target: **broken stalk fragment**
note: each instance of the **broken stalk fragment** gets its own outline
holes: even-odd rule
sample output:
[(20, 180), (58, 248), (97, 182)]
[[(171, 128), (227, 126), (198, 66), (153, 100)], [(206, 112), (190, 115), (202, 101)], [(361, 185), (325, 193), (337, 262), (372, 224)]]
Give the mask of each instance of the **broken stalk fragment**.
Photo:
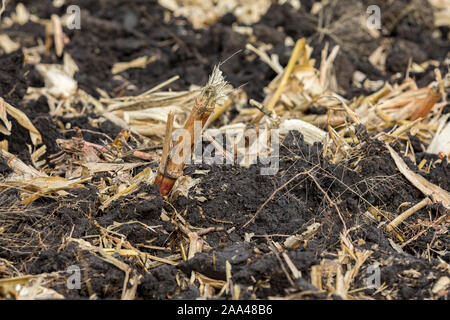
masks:
[(440, 99), (441, 98), (441, 94), (439, 90), (439, 86), (436, 82), (430, 89), (426, 97), (423, 101), (421, 105), (419, 107), (411, 117), (410, 120), (413, 121), (420, 118), (425, 118), (434, 106)]
[(421, 201), (398, 216), (386, 226), (386, 230), (389, 232), (393, 231), (396, 227), (414, 213), (426, 206), (432, 204), (432, 201), (427, 197)]
[[(226, 97), (230, 90), (227, 87), (227, 83), (224, 79), (222, 73), (216, 65), (213, 70), (208, 82), (202, 90), (200, 95), (196, 100), (192, 111), (185, 123), (184, 128), (186, 135), (181, 135), (177, 142), (173, 147), (171, 152), (163, 156), (154, 184), (160, 186), (160, 194), (164, 197), (168, 195), (172, 189), (176, 181), (182, 174), (187, 159), (190, 155), (190, 152), (185, 154), (185, 150), (192, 150), (195, 142), (195, 137), (200, 136), (197, 132), (194, 135), (195, 123), (201, 123), (201, 130), (204, 128), (205, 124), (215, 109), (216, 104), (217, 104)], [(171, 138), (170, 134), (166, 137), (165, 146), (170, 144)], [(184, 136), (190, 137), (186, 141), (182, 141)], [(175, 155), (179, 158), (175, 161), (173, 159)]]

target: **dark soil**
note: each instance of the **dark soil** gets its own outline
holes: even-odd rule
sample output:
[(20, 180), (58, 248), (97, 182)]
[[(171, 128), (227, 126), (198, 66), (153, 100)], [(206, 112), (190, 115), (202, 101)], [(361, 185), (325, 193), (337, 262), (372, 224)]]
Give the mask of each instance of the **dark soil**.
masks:
[[(448, 235), (431, 227), (399, 253), (394, 249), (384, 228), (366, 218), (365, 213), (370, 205), (398, 215), (400, 205), (406, 202), (417, 203), (424, 196), (400, 174), (385, 147), (363, 134), (366, 144), (360, 173), (350, 169), (350, 163), (333, 164), (323, 158), (321, 145), (308, 146), (299, 134), (290, 133), (283, 142), (280, 151), (280, 169), (274, 177), (260, 175), (261, 165), (242, 166), (188, 166), (184, 174), (201, 180), (187, 197), (180, 196), (173, 204), (164, 203), (156, 186), (145, 185), (130, 195), (115, 201), (105, 212), (99, 209), (98, 189), (92, 184), (81, 190), (70, 190), (70, 196), (56, 199), (43, 198), (26, 207), (19, 204), (17, 190), (12, 189), (0, 193), (0, 225), (6, 228), (0, 235), (0, 258), (10, 260), (22, 274), (62, 272), (62, 281), (51, 284), (53, 288), (68, 298), (88, 298), (94, 294), (100, 298), (120, 298), (125, 273), (66, 239), (98, 235), (98, 225), (105, 228), (115, 223), (134, 221), (153, 227), (153, 232), (138, 223), (123, 224), (116, 230), (133, 246), (151, 241), (152, 246), (171, 247), (173, 251), (139, 248), (144, 252), (163, 258), (180, 251), (176, 243), (182, 234), (177, 225), (160, 219), (162, 210), (172, 214), (176, 210), (192, 228), (218, 227), (220, 231), (211, 231), (202, 237), (209, 249), (176, 266), (162, 264), (146, 272), (142, 267), (134, 270), (143, 276), (137, 290), (138, 299), (194, 299), (200, 295), (199, 287), (192, 285), (180, 288), (176, 279), (190, 277), (193, 271), (217, 280), (226, 280), (225, 266), (227, 261), (232, 265), (232, 281), (241, 287), (241, 298), (265, 298), (305, 291), (312, 292), (302, 298), (339, 298), (322, 292), (311, 285), (311, 266), (319, 264), (324, 259), (333, 259), (341, 246), (340, 237), (345, 223), (352, 239), (358, 241), (359, 250), (371, 250), (372, 254), (355, 280), (355, 288), (365, 288), (366, 266), (380, 262), (381, 281), (391, 288), (390, 298), (366, 288), (361, 293), (379, 299), (423, 299), (432, 297), (431, 289), (438, 279), (448, 274), (439, 267), (441, 259), (449, 263), (449, 254), (438, 254), (450, 246)], [(98, 97), (97, 87), (113, 96), (138, 94), (177, 74), (181, 79), (169, 86), (173, 90), (187, 89), (191, 84), (204, 85), (213, 66), (243, 49), (221, 67), (226, 77), (235, 87), (243, 85), (249, 97), (261, 101), (264, 97), (263, 89), (276, 75), (266, 64), (244, 50), (249, 37), (234, 32), (231, 26), (236, 19), (231, 13), (207, 29), (196, 30), (183, 18), (164, 19), (165, 10), (152, 0), (70, 1), (57, 10), (49, 1), (22, 0), (29, 10), (42, 18), (64, 14), (68, 5), (77, 3), (82, 9), (82, 30), (64, 30), (71, 40), (65, 49), (73, 57), (80, 69), (75, 78), (82, 89)], [(390, 80), (396, 72), (405, 73), (410, 56), (417, 64), (432, 59), (440, 61), (443, 74), (448, 70), (444, 63), (450, 44), (443, 31), (441, 39), (432, 37), (433, 18), (428, 6), (396, 20), (408, 1), (404, 0), (388, 6), (382, 1), (357, 1), (363, 5), (378, 4), (382, 8), (384, 29), (380, 39), (343, 39), (358, 44), (358, 49), (342, 47), (335, 63), (338, 83), (348, 97), (371, 93), (353, 86), (352, 75), (355, 70), (363, 71), (371, 80)], [(27, 114), (42, 135), (48, 156), (60, 151), (55, 139), (73, 137), (76, 133), (62, 131), (56, 121), (83, 129), (83, 138), (90, 142), (99, 143), (105, 138), (100, 133), (115, 137), (121, 130), (108, 120), (98, 127), (92, 125), (94, 114), (68, 119), (51, 119), (45, 97), (25, 104), (23, 98), (29, 86), (44, 86), (35, 68), (25, 64), (21, 50), (0, 57), (0, 96)], [(252, 26), (256, 40), (274, 45), (270, 53), (279, 54), (281, 66), (286, 64), (293, 50), (283, 43), (286, 35), (294, 39), (305, 37), (314, 49), (313, 56), (317, 61), (327, 40), (331, 47), (336, 44), (335, 38), (317, 32), (318, 16), (308, 13), (313, 1), (302, 1), (302, 8), (296, 12), (290, 5), (273, 5), (261, 20)], [(321, 224), (317, 234), (296, 249), (288, 249), (287, 254), (303, 276), (291, 284), (269, 244), (271, 240), (281, 243), (290, 235), (303, 233), (313, 223)], [(36, 22), (1, 30), (26, 47), (37, 46), (37, 39), (45, 39), (45, 30)], [(114, 79), (110, 71), (114, 63), (144, 56), (158, 56), (157, 61), (142, 69), (131, 69), (121, 74), (124, 79), (138, 87), (137, 91), (127, 91), (122, 80)], [(26, 144), (32, 145), (27, 131), (12, 119), (14, 135), (0, 137), (9, 141), (9, 151), (28, 163), (32, 162)], [(418, 234), (417, 221), (428, 222), (442, 215), (444, 207), (434, 205), (422, 209), (406, 221), (405, 236), (409, 239)], [(442, 188), (450, 190), (450, 169), (447, 161), (442, 161), (427, 174), (418, 170), (410, 160), (405, 159), (411, 168)], [(387, 59), (386, 74), (379, 71), (368, 62), (368, 56), (379, 44), (382, 38), (392, 38), (393, 45)], [(65, 270), (72, 265), (79, 265), (83, 271), (82, 289), (69, 291), (65, 285)], [(311, 172), (299, 176), (274, 196), (247, 228), (242, 228), (276, 189), (300, 172)], [(340, 1), (332, 10), (331, 22), (339, 20), (352, 6), (353, 1)], [(432, 68), (423, 73), (412, 74), (420, 85), (428, 84), (434, 77)], [(419, 142), (412, 139), (417, 161), (434, 156), (424, 154)], [(52, 52), (42, 58), (47, 63), (61, 62)], [(8, 175), (12, 170), (0, 160), (0, 175)], [(8, 17), (18, 1), (11, 0), (4, 15)], [(420, 278), (409, 277), (409, 269), (420, 271)], [(206, 175), (195, 174), (196, 169), (210, 170)], [(116, 256), (126, 263), (135, 264), (128, 258)], [(326, 197), (332, 198), (336, 206), (330, 204)]]

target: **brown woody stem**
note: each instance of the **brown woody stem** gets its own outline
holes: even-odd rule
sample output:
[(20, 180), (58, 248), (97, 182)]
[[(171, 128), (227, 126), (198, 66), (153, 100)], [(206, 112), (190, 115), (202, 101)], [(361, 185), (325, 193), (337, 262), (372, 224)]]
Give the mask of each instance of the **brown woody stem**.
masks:
[(440, 93), (439, 92), (439, 87), (431, 87), (426, 97), (422, 103), (419, 107), (411, 117), (410, 120), (413, 121), (419, 118), (425, 118), (429, 112), (430, 112), (434, 105), (438, 102), (441, 97)]
[[(196, 137), (201, 137), (201, 133), (207, 121), (213, 112), (217, 102), (226, 98), (227, 94), (230, 90), (227, 87), (227, 83), (224, 79), (221, 72), (216, 65), (207, 83), (203, 89), (200, 95), (196, 100), (192, 111), (189, 117), (186, 121), (184, 127), (185, 132), (180, 137), (172, 149), (172, 152), (169, 153), (171, 138), (171, 131), (166, 126), (166, 135), (164, 144), (163, 155), (156, 179), (154, 184), (160, 186), (160, 194), (164, 197), (168, 195), (172, 189), (176, 181), (182, 174), (187, 159), (192, 152)], [(194, 124), (201, 123), (200, 129)], [(185, 136), (188, 140), (183, 142)], [(199, 130), (201, 132), (193, 132)], [(170, 125), (168, 120), (168, 127)], [(191, 152), (184, 152), (188, 150)]]
[[(210, 99), (206, 99), (205, 97), (201, 97), (197, 99), (192, 112), (184, 125), (184, 129), (189, 133), (190, 141), (183, 141), (183, 136), (180, 137), (172, 149), (172, 153), (167, 155), (167, 159), (163, 159), (161, 160), (164, 165), (160, 167), (156, 178), (154, 184), (160, 186), (160, 193), (163, 197), (168, 195), (172, 189), (177, 179), (182, 175), (186, 160), (186, 159), (189, 154), (184, 154), (184, 150), (190, 149), (192, 151), (194, 144), (194, 139), (196, 136), (194, 133), (194, 124), (197, 122), (201, 122), (203, 128), (206, 122), (214, 110), (214, 101)], [(173, 161), (171, 154), (172, 155), (176, 155), (183, 161)], [(189, 144), (189, 148), (184, 144)]]

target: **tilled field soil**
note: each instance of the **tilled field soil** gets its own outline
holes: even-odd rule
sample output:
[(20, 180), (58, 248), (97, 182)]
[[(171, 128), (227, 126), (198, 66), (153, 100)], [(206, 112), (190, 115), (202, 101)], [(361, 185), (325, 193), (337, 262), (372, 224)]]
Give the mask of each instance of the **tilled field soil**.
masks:
[[(351, 169), (351, 160), (335, 164), (324, 158), (322, 144), (308, 145), (301, 134), (291, 131), (281, 142), (279, 172), (272, 176), (260, 175), (261, 165), (187, 165), (183, 175), (199, 180), (188, 192), (170, 201), (161, 199), (157, 185), (143, 184), (135, 191), (114, 201), (103, 210), (97, 185), (115, 177), (111, 172), (96, 174), (84, 189), (64, 190), (70, 193), (62, 197), (42, 197), (28, 205), (21, 204), (18, 188), (4, 189), (0, 195), (0, 278), (47, 274), (43, 286), (52, 289), (67, 298), (123, 298), (124, 287), (136, 289), (135, 299), (194, 299), (200, 296), (249, 299), (285, 298), (296, 299), (447, 299), (449, 266), (448, 212), (441, 203), (426, 206), (407, 219), (401, 229), (403, 243), (367, 215), (370, 206), (394, 215), (425, 198), (400, 172), (384, 144), (373, 139), (364, 127), (359, 126), (355, 132), (364, 145), (358, 171)], [(305, 37), (314, 50), (312, 55), (317, 61), (326, 42), (342, 46), (334, 62), (337, 82), (346, 99), (374, 92), (354, 85), (351, 77), (357, 69), (371, 79), (401, 83), (411, 57), (416, 64), (435, 59), (442, 74), (448, 73), (448, 28), (440, 27), (440, 37), (433, 36), (433, 13), (429, 5), (405, 11), (406, 0), (387, 6), (384, 1), (356, 1), (363, 9), (374, 2), (381, 6), (383, 33), (378, 39), (338, 29), (355, 1), (341, 1), (330, 9), (328, 31), (318, 28), (320, 15), (311, 13), (314, 1), (303, 1), (300, 11), (289, 5), (273, 4), (259, 22), (252, 25), (252, 36), (235, 32), (236, 17), (229, 13), (207, 28), (195, 30), (185, 18), (174, 16), (155, 1), (123, 0), (97, 1), (77, 0), (56, 8), (51, 1), (22, 1), (28, 11), (43, 19), (49, 19), (52, 14), (63, 15), (70, 3), (81, 7), (82, 30), (63, 29), (69, 40), (64, 49), (80, 68), (75, 77), (79, 87), (96, 98), (100, 88), (112, 97), (139, 94), (178, 74), (181, 79), (167, 86), (174, 91), (205, 84), (213, 66), (236, 54), (220, 67), (227, 79), (234, 87), (242, 86), (248, 97), (260, 101), (265, 97), (264, 89), (277, 74), (244, 46), (259, 41), (272, 45), (269, 53), (276, 53), (282, 66), (287, 64), (293, 48), (284, 39)], [(23, 25), (15, 24), (0, 31), (21, 44), (21, 49), (0, 56), (0, 97), (24, 112), (39, 131), (46, 149), (45, 160), (61, 151), (55, 140), (73, 138), (75, 133), (60, 126), (83, 129), (83, 140), (101, 144), (106, 135), (114, 139), (122, 129), (93, 113), (75, 117), (52, 117), (45, 96), (31, 102), (24, 99), (28, 87), (44, 87), (44, 81), (32, 64), (25, 63), (22, 49), (36, 46), (47, 38), (43, 25), (29, 20)], [(8, 140), (8, 150), (27, 164), (32, 164), (29, 131), (12, 118), (11, 136), (0, 134), (0, 140)], [(442, 189), (450, 191), (450, 168), (445, 158), (425, 173), (404, 156), (411, 169)], [(145, 67), (130, 69), (115, 77), (110, 71), (116, 62), (132, 60), (142, 56), (156, 56), (156, 60)], [(384, 74), (369, 62), (369, 56), (384, 41), (392, 42)], [(129, 274), (79, 239), (99, 245), (98, 241), (110, 241), (111, 257), (129, 267)], [(410, 75), (421, 88), (435, 79), (434, 66), (420, 72), (413, 70)], [(73, 265), (81, 267), (81, 289), (67, 288), (68, 268)], [(438, 159), (437, 155), (425, 154), (420, 142), (411, 138), (417, 164), (423, 159)], [(132, 250), (136, 248), (147, 255), (149, 263), (140, 263), (138, 257), (120, 252), (114, 239), (121, 239), (120, 248)], [(379, 269), (381, 286), (369, 289), (367, 279), (371, 274), (370, 265)], [(52, 50), (41, 55), (42, 63), (62, 63)], [(0, 176), (8, 177), (13, 171), (6, 161), (0, 160)], [(157, 160), (133, 169), (133, 175), (158, 166)], [(19, 2), (10, 0), (2, 17), (11, 16)], [(340, 280), (345, 287), (350, 273), (346, 297), (333, 289)], [(185, 257), (192, 243), (203, 246), (194, 257)], [(285, 242), (291, 235), (299, 235), (297, 244), (289, 247)], [(318, 265), (323, 270), (321, 286), (316, 285)], [(226, 114), (230, 120), (239, 113), (232, 108)], [(398, 154), (403, 150), (400, 143), (392, 143)], [(310, 113), (320, 113), (324, 110), (311, 108)], [(442, 113), (450, 112), (448, 104)], [(253, 223), (247, 223), (256, 214)]]

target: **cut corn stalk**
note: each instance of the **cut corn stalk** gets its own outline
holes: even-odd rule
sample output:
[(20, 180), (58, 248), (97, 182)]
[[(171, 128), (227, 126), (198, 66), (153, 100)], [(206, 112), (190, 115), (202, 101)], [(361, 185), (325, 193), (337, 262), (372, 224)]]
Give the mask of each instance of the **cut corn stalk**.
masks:
[(435, 84), (430, 89), (426, 97), (423, 102), (416, 111), (411, 117), (410, 120), (414, 121), (415, 120), (419, 118), (423, 118), (426, 117), (433, 107), (439, 100), (441, 96), (439, 89), (439, 85)]
[[(167, 159), (162, 159), (163, 166), (159, 168), (154, 184), (159, 185), (161, 195), (166, 196), (170, 193), (176, 181), (182, 174), (187, 158), (190, 154), (184, 152), (187, 150), (192, 150), (194, 139), (199, 133), (194, 134), (195, 127), (195, 123), (201, 123), (201, 131), (213, 112), (216, 104), (225, 98), (229, 91), (226, 83), (219, 68), (215, 67), (206, 85), (202, 90), (201, 94), (196, 100), (192, 111), (184, 126), (184, 130), (189, 134), (190, 139), (185, 141), (181, 135), (174, 146), (171, 153), (167, 155)], [(175, 155), (178, 159), (175, 161)]]

